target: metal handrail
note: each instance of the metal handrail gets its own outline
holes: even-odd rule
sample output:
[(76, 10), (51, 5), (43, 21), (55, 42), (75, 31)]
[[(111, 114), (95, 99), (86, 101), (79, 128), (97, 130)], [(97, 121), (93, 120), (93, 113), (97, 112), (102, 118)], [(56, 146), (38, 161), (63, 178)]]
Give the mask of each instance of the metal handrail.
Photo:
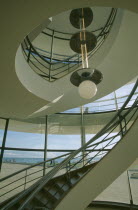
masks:
[[(18, 171), (5, 177), (1, 179), (0, 178), (0, 182), (4, 181), (19, 174), (32, 168), (36, 166), (41, 165), (47, 162), (51, 162), (52, 161), (68, 155), (71, 153), (67, 153), (69, 154), (62, 155), (55, 158), (52, 158), (46, 161), (44, 161), (37, 163), (25, 168)], [(25, 176), (19, 177), (21, 178), (14, 180), (16, 181), (12, 181), (12, 182), (5, 185), (1, 187), (0, 188), (1, 189), (2, 189), (8, 186), (13, 184), (13, 183), (17, 182), (22, 179), (27, 178), (27, 177), (33, 175), (31, 174), (35, 174), (41, 171), (43, 171), (43, 169), (41, 169), (32, 173), (26, 174)], [(16, 186), (14, 189), (10, 190), (7, 192), (1, 195), (0, 196), (1, 197), (6, 194), (24, 185), (24, 182), (23, 184)], [(41, 177), (38, 177), (27, 182), (26, 180), (26, 184), (30, 183), (30, 182), (40, 178), (43, 176), (39, 176)], [(75, 157), (74, 159), (82, 157), (82, 155)], [(47, 169), (52, 167), (54, 166), (48, 166)], [(85, 151), (92, 151), (91, 149), (89, 150), (89, 149)]]
[[(99, 156), (99, 155), (103, 157), (106, 154), (106, 152), (104, 153), (96, 155), (96, 157)], [(18, 209), (22, 209), (22, 207)], [(110, 151), (109, 148), (108, 151)], [(91, 159), (89, 158), (89, 159)], [(41, 184), (39, 183), (39, 184)], [(107, 145), (106, 145), (107, 146)], [(91, 160), (90, 160), (91, 161)]]
[[(18, 171), (20, 172), (22, 172), (28, 169), (26, 168), (25, 169)], [(43, 163), (45, 162), (41, 162), (37, 164), (34, 164), (34, 166), (38, 165), (42, 163)], [(13, 175), (16, 175), (18, 173), (13, 173)], [(110, 139), (107, 139), (104, 141), (105, 142)], [(101, 143), (99, 142), (95, 144), (94, 145), (98, 145), (96, 144)], [(93, 144), (89, 146), (90, 147), (92, 147), (93, 146)], [(9, 178), (12, 177), (10, 174)], [(4, 180), (7, 178), (9, 177), (5, 177)], [(46, 162), (50, 161), (49, 162), (52, 160), (49, 160), (47, 161)], [(31, 167), (27, 167), (29, 168), (33, 167), (32, 165)], [(1, 182), (3, 180), (1, 179), (0, 179)], [(103, 141), (104, 140), (101, 141), (102, 143)], [(133, 94), (134, 95), (137, 93)], [(52, 158), (55, 159), (57, 158)], [(88, 151), (87, 149), (86, 151)], [(60, 157), (62, 157), (61, 155)], [(24, 178), (23, 176), (22, 178)], [(111, 138), (112, 138), (112, 137), (111, 136)], [(88, 147), (87, 146), (87, 148), (88, 148)], [(91, 149), (91, 151), (92, 151), (92, 150)], [(63, 154), (63, 156), (64, 156), (64, 155)], [(37, 172), (36, 171), (36, 173), (37, 173)]]
[[(93, 33), (99, 31), (101, 31), (100, 33), (98, 36), (102, 36), (101, 35), (101, 32), (104, 32), (103, 31), (104, 28), (109, 26), (110, 20), (112, 13), (114, 10), (114, 8), (112, 8), (109, 16), (107, 20), (105, 25), (104, 26), (91, 31)], [(54, 31), (55, 32), (61, 34), (68, 35), (72, 36), (72, 33), (62, 32), (55, 30)], [(42, 33), (52, 37), (52, 34), (49, 34), (44, 31), (42, 31)], [(46, 29), (51, 30), (49, 31), (53, 32), (53, 30), (53, 29), (46, 27)], [(60, 39), (65, 39), (63, 38), (59, 36), (60, 37), (55, 36), (55, 38)], [(68, 40), (70, 39), (66, 39), (64, 40)]]
[[(72, 35), (72, 33), (62, 32), (55, 30), (54, 31), (57, 33), (67, 35)], [(100, 27), (100, 28), (90, 31), (93, 32), (93, 33), (99, 31), (100, 29), (101, 31), (103, 27)], [(48, 27), (45, 28), (51, 31), (53, 31), (53, 29), (52, 29)], [(44, 32), (43, 30), (42, 32)], [(51, 36), (52, 36), (52, 35), (51, 34)]]
[(1, 182), (14, 176), (20, 173), (35, 167), (36, 166), (42, 165), (42, 164), (53, 161), (54, 160), (58, 159), (65, 156), (69, 155), (71, 153), (68, 153), (54, 158), (48, 159), (50, 160), (43, 161), (32, 165), (20, 170), (13, 173), (7, 176), (0, 179), (0, 183)]
[(138, 86), (138, 79), (137, 79), (135, 84), (130, 94), (121, 108), (113, 118), (104, 128), (106, 129), (107, 128), (109, 130), (108, 126), (111, 127), (113, 122), (114, 122), (124, 109), (134, 94)]
[[(28, 202), (32, 199), (37, 192), (41, 190), (44, 185), (51, 179), (55, 176), (56, 173), (66, 165), (78, 154), (83, 151), (85, 151), (86, 148), (98, 138), (105, 134), (106, 133), (115, 126), (120, 124), (120, 120), (119, 115), (120, 117), (121, 113), (132, 97), (136, 90), (138, 85), (138, 80), (137, 80), (129, 96), (122, 107), (109, 123), (103, 128), (91, 139), (82, 147), (75, 151), (76, 152), (71, 153), (69, 157), (68, 157), (56, 166), (49, 172), (48, 172), (46, 176), (45, 176), (40, 180), (32, 186), (29, 188), (16, 198), (9, 204), (7, 205), (13, 205), (21, 198), (29, 192), (30, 192), (33, 190), (34, 190), (33, 193), (30, 194), (24, 203), (20, 206), (20, 210), (24, 208)], [(137, 98), (136, 101), (130, 110), (129, 109), (125, 115), (125, 116), (129, 114), (131, 112), (128, 112), (132, 110), (136, 107), (137, 103)], [(105, 146), (109, 146), (110, 142), (107, 142), (109, 143)], [(137, 109), (136, 110), (137, 112)]]
[[(26, 36), (26, 39), (29, 44), (33, 50), (36, 54), (37, 55), (45, 62), (49, 64), (51, 64), (51, 62), (50, 62), (45, 59), (44, 58), (41, 54), (39, 54), (37, 50), (35, 48), (30, 41), (28, 36)], [(58, 64), (61, 63), (66, 62), (71, 59), (79, 55), (77, 54), (70, 56), (67, 58), (63, 60), (59, 61), (56, 63), (52, 63), (52, 65)], [(49, 58), (48, 56), (47, 58)]]
[[(29, 201), (34, 197), (36, 193), (40, 191), (45, 184), (50, 180), (51, 180), (52, 177), (56, 175), (54, 174), (58, 173), (56, 172), (62, 168), (63, 167), (59, 168), (61, 167), (57, 168), (57, 169), (54, 173), (54, 168), (53, 171), (52, 170), (50, 174), (49, 172), (49, 177), (47, 176), (43, 182), (42, 181), (34, 191), (26, 200), (21, 206), (19, 209), (20, 209), (20, 210), (24, 208)], [(101, 152), (98, 152), (92, 159), (95, 158), (99, 155), (103, 157), (106, 153), (106, 152), (103, 154), (98, 154)], [(87, 162), (87, 164), (91, 162), (91, 159)], [(64, 162), (64, 164), (67, 164), (67, 162)], [(107, 146), (111, 145), (109, 144), (107, 145), (105, 146)], [(80, 162), (79, 160), (78, 164)]]
[[(67, 60), (67, 65), (69, 61), (70, 65), (71, 63), (75, 63), (77, 64), (80, 63), (76, 60), (77, 61), (73, 60), (70, 59), (74, 58), (74, 55), (69, 57), (70, 56), (60, 55), (62, 54), (53, 53), (53, 55), (58, 55), (59, 56), (66, 57)], [(59, 64), (61, 61), (61, 60), (57, 59), (58, 58), (53, 58), (52, 61), (55, 61), (51, 63), (53, 64)], [(51, 55), (50, 52), (46, 51), (34, 46), (35, 49), (40, 51), (45, 52), (50, 55)], [(42, 55), (43, 57), (50, 60), (50, 58), (44, 55)], [(66, 62), (66, 59), (65, 62), (63, 59), (62, 62), (62, 63)], [(30, 52), (33, 53), (33, 51)], [(29, 51), (28, 49), (27, 51)], [(57, 60), (57, 63), (56, 62)]]
[[(99, 99), (91, 103), (96, 103), (108, 101), (113, 100), (115, 99), (113, 98), (109, 99), (107, 99), (103, 100)], [(126, 95), (122, 95), (124, 96), (117, 97), (117, 99), (121, 99), (129, 96), (128, 94)], [(138, 92), (137, 92), (132, 95), (136, 95)], [(122, 102), (121, 101), (121, 103), (122, 103)]]
[[(100, 113), (98, 112), (103, 113), (103, 112), (106, 113), (104, 112), (116, 111), (116, 107), (111, 109), (102, 109), (96, 110), (98, 109), (94, 110), (96, 108), (98, 108), (102, 105), (100, 103), (105, 102), (103, 101), (96, 102), (96, 101), (91, 104), (93, 105), (94, 103), (98, 103), (100, 104), (98, 106), (91, 106), (93, 107), (88, 106), (84, 106), (84, 109), (86, 108), (90, 108), (89, 109), (86, 113), (85, 110), (84, 110), (84, 114), (89, 113), (89, 114), (94, 113)], [(68, 112), (71, 110), (68, 111), (67, 109), (67, 112), (56, 113), (59, 114), (78, 114), (81, 112)], [(107, 104), (101, 106), (103, 107), (107, 107), (111, 105), (115, 105), (115, 103), (110, 103), (112, 104)], [(120, 105), (124, 103), (125, 102), (119, 102), (116, 104)], [(110, 100), (106, 100), (109, 101), (114, 101), (114, 99), (108, 99)], [(135, 101), (135, 99), (133, 99), (129, 102)], [(130, 107), (130, 105), (126, 107), (126, 109)], [(134, 95), (138, 94), (138, 91), (137, 93)], [(126, 97), (121, 97), (123, 98), (127, 97), (125, 96)]]
[[(112, 149), (104, 149), (107, 147), (115, 145), (120, 141), (118, 139), (117, 142), (113, 142), (112, 144), (112, 142), (116, 137), (116, 135), (112, 137), (114, 138), (104, 146), (101, 150), (102, 154), (100, 154), (100, 149), (99, 151), (94, 157), (87, 159), (87, 162), (82, 166), (89, 165), (87, 164), (91, 163), (92, 159), (93, 161), (95, 157), (98, 158), (96, 157), (101, 156), (102, 159), (107, 153), (107, 152), (102, 153), (104, 152), (102, 151), (108, 151), (108, 152)], [(79, 160), (78, 162), (71, 166), (67, 172), (68, 173), (70, 173), (71, 169), (75, 167), (74, 166), (80, 162)], [(135, 114), (137, 110), (138, 112), (138, 107), (130, 118), (128, 122), (126, 123), (128, 124)], [(86, 156), (90, 154), (88, 152), (86, 155), (82, 156), (82, 159), (86, 157)], [(134, 102), (133, 107), (134, 108), (136, 104), (137, 103), (138, 103), (138, 101), (137, 99), (135, 104)], [(119, 135), (121, 135), (119, 134), (123, 131), (119, 130), (121, 131), (117, 134)], [(63, 186), (60, 187), (63, 188), (65, 184), (64, 183)], [(57, 193), (56, 191), (54, 195)], [(126, 113), (128, 114), (131, 112)], [(50, 191), (50, 188), (49, 189)]]
[[(99, 37), (103, 34), (104, 30), (104, 28), (107, 28), (109, 26), (110, 20), (112, 16), (113, 11), (114, 13), (114, 7), (113, 9), (112, 7), (111, 12), (105, 25), (98, 36)], [(114, 16), (114, 18), (115, 18), (115, 17)], [(114, 21), (114, 20), (113, 19), (113, 21)]]
[[(35, 167), (36, 166), (43, 165), (45, 163), (50, 162), (52, 161), (68, 155), (71, 153), (67, 153), (69, 154), (62, 155), (55, 158), (52, 158), (48, 160), (37, 163), (25, 168), (11, 174), (1, 179), (0, 178), (0, 182), (4, 181), (21, 173)], [(26, 174), (26, 175), (19, 178), (14, 181), (12, 181), (12, 182), (5, 185), (1, 187), (0, 188), (1, 189), (2, 189), (19, 181), (20, 181), (20, 180), (25, 178), (26, 179), (27, 177), (33, 175), (31, 174), (35, 174), (41, 171), (43, 171), (43, 169), (39, 169), (41, 170), (38, 170), (32, 173)], [(14, 190), (15, 190), (20, 187), (33, 181), (42, 177), (44, 176), (40, 176), (36, 178), (29, 181), (26, 181), (26, 183), (21, 184), (17, 186), (11, 190), (8, 191), (1, 195), (0, 196), (1, 197)], [(81, 155), (74, 158), (74, 159), (82, 157)], [(54, 166), (49, 166), (45, 168), (47, 168), (47, 169), (52, 167)], [(92, 151), (91, 149), (89, 150), (89, 149), (85, 151)]]
[[(35, 67), (34, 72), (35, 70), (37, 74), (46, 79), (50, 81), (53, 81), (67, 74), (72, 70), (73, 71), (75, 67), (79, 66), (81, 63), (80, 61), (81, 57), (78, 58), (78, 54), (75, 54), (66, 58), (67, 59), (60, 60), (53, 58), (51, 60), (51, 56), (49, 57), (39, 54), (35, 47), (32, 45), (28, 37), (28, 35), (24, 40), (24, 42), (28, 41), (27, 48), (29, 52), (27, 56), (26, 52), (25, 55), (27, 58), (28, 63), (30, 61)], [(105, 26), (101, 28), (101, 32), (97, 36), (97, 43), (98, 43), (94, 50), (88, 54), (89, 59), (97, 50), (102, 44), (109, 33), (110, 30), (114, 21), (117, 11), (117, 9), (112, 8), (109, 16), (107, 21), (106, 22)], [(37, 61), (36, 56), (37, 56), (44, 62), (48, 64), (50, 66), (44, 67), (45, 71), (41, 70), (30, 58), (30, 55), (32, 55)], [(59, 64), (63, 64), (63, 65), (57, 68), (53, 69), (50, 67)], [(54, 73), (52, 72), (56, 71), (58, 72), (52, 76), (50, 72)], [(38, 70), (39, 71), (42, 72), (44, 75), (39, 74)], [(24, 52), (25, 52), (25, 49), (24, 50), (23, 44), (21, 45)], [(44, 66), (44, 64), (42, 64), (39, 60), (40, 65)], [(74, 63), (75, 62), (74, 66), (68, 65)], [(62, 69), (66, 67), (64, 66), (68, 67), (66, 69)], [(54, 77), (58, 75), (60, 76), (56, 77)], [(29, 50), (28, 48), (28, 44), (29, 46)], [(58, 71), (59, 69), (62, 71)], [(32, 49), (33, 51), (33, 52), (31, 51)], [(53, 53), (52, 53), (53, 55), (55, 54)], [(50, 61), (47, 60), (50, 59)], [(45, 72), (46, 70), (48, 72)], [(36, 55), (35, 57), (33, 56)], [(51, 36), (53, 36), (52, 34)], [(101, 39), (101, 43), (100, 41)], [(54, 63), (53, 61), (54, 59)], [(55, 61), (57, 60), (57, 62)]]

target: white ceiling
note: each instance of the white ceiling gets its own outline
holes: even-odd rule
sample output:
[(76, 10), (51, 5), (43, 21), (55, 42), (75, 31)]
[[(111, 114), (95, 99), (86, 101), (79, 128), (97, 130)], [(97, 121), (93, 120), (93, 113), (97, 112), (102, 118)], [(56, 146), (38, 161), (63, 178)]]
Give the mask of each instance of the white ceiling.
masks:
[[(38, 97), (23, 86), (19, 80), (15, 72), (15, 55), (20, 44), (25, 36), (42, 22), (50, 17), (72, 8), (90, 6), (119, 7), (128, 9), (134, 12), (138, 12), (138, 1), (134, 0), (128, 1), (124, 0), (120, 1), (106, 0), (96, 0), (90, 1), (88, 0), (84, 1), (78, 0), (72, 1), (58, 0), (58, 5), (56, 0), (39, 1), (35, 0), (26, 1), (22, 0), (13, 0), (15, 1), (2, 0), (0, 10), (1, 31), (0, 44), (1, 42), (0, 83), (0, 116), (14, 118), (12, 117), (24, 118), (49, 103), (49, 102), (46, 98)], [(138, 15), (133, 13), (127, 12), (123, 24), (118, 37), (120, 37), (115, 43), (110, 51), (104, 60), (96, 67), (104, 73), (104, 81), (106, 82), (99, 85), (99, 93), (96, 97), (100, 97), (109, 93), (114, 89), (118, 88), (126, 82), (127, 82), (136, 76), (138, 63), (138, 47), (136, 44), (138, 41), (138, 32), (137, 27)], [(51, 109), (47, 109), (47, 113), (52, 113), (65, 110), (85, 103), (87, 103), (78, 97), (76, 88), (72, 87), (61, 101), (52, 105)], [(51, 89), (47, 89), (48, 94), (52, 94)], [(116, 72), (116, 77), (113, 76), (113, 72)], [(63, 80), (63, 86), (65, 83), (64, 78)]]

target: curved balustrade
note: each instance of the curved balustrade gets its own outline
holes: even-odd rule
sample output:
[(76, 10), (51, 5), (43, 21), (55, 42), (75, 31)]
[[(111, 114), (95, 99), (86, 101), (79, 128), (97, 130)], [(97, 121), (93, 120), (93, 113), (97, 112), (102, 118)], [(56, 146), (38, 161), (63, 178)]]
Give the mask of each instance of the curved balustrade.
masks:
[[(131, 89), (132, 89), (131, 85), (135, 84), (133, 83), (126, 85), (122, 87), (108, 95), (93, 102), (88, 104), (83, 105), (83, 113), (86, 114), (93, 114), (102, 113), (118, 111), (122, 106), (127, 98)], [(79, 107), (71, 109), (70, 109), (60, 113), (56, 113), (59, 114), (77, 114), (81, 113), (81, 108)], [(138, 93), (138, 88), (135, 93), (127, 105), (126, 109), (127, 108), (128, 108), (132, 105), (136, 98)], [(126, 92), (128, 92), (127, 96), (126, 93)], [(121, 93), (121, 96), (119, 96), (120, 94)], [(124, 94), (122, 94), (123, 91)], [(124, 89), (126, 90), (123, 90)]]
[[(121, 140), (123, 136), (125, 136), (137, 118), (138, 116), (138, 97), (137, 97), (132, 105), (129, 109), (125, 109), (133, 96), (138, 86), (138, 80), (137, 80), (134, 87), (129, 96), (122, 107), (108, 124), (99, 132), (83, 146), (79, 149), (73, 152), (66, 158), (60, 163), (54, 167), (51, 171), (47, 173), (48, 174), (38, 181), (32, 186), (18, 196), (5, 206), (3, 209), (7, 209), (17, 203), (18, 199), (19, 200), (31, 192), (31, 193), (20, 206), (20, 210), (25, 208), (27, 205), (42, 188), (54, 177), (65, 167), (67, 168), (67, 171), (64, 176), (69, 180), (70, 180), (71, 174), (76, 168), (78, 165), (80, 168), (80, 163), (85, 168), (84, 166), (88, 166), (93, 167), (93, 163), (96, 162), (100, 161), (105, 155), (107, 155), (110, 150), (113, 149), (116, 144)], [(48, 205), (49, 201), (49, 199), (45, 205), (46, 208)], [(74, 161), (75, 157), (76, 159), (75, 163)], [(64, 183), (62, 187), (63, 189), (64, 185)], [(117, 132), (115, 131), (118, 130)]]
[[(52, 33), (41, 32), (46, 36), (50, 36), (52, 40), (51, 47), (51, 52), (46, 51), (38, 48), (34, 46), (33, 45), (30, 41), (28, 36), (25, 38), (21, 45), (25, 57), (27, 61), (33, 70), (39, 75), (45, 79), (52, 82), (53, 81), (62, 77), (76, 69), (81, 65), (81, 57), (79, 54), (75, 54), (70, 56), (67, 56), (59, 54), (53, 52), (53, 41), (54, 39), (58, 39), (63, 40), (69, 42), (70, 38), (66, 37), (71, 36), (70, 34), (62, 33), (62, 38), (61, 36), (61, 32), (55, 32), (60, 35), (54, 36), (54, 31), (52, 31)], [(97, 40), (97, 44), (94, 50), (89, 53), (88, 55), (89, 59), (99, 48), (102, 45), (110, 31), (117, 13), (117, 9), (112, 8), (110, 14), (106, 23), (104, 27), (100, 28), (95, 31), (92, 32), (96, 34)], [(50, 30), (52, 29), (48, 29), (46, 30)]]
[[(16, 172), (5, 177), (0, 179), (0, 184), (1, 182), (0, 189), (0, 200), (4, 201), (4, 200), (13, 196), (19, 192), (26, 189), (36, 181), (41, 178), (57, 164), (57, 163), (62, 160), (60, 159), (65, 160), (63, 159), (71, 153), (66, 153), (68, 154), (61, 155), (55, 158), (52, 158), (45, 161), (40, 162), (36, 164), (34, 164)], [(64, 170), (63, 171), (64, 173)]]
[[(100, 101), (98, 106), (95, 106), (96, 102), (93, 102), (91, 105), (91, 107), (86, 105), (83, 108), (84, 114), (89, 114), (93, 113), (93, 114), (110, 112), (117, 111), (117, 108), (116, 108), (114, 99), (109, 99), (111, 100)], [(73, 114), (80, 113), (80, 110), (78, 108), (74, 108), (74, 109), (63, 111), (65, 112), (57, 113), (58, 114), (63, 114), (61, 113), (66, 114), (64, 113)], [(126, 109), (130, 107), (131, 105), (135, 100), (135, 98), (131, 99), (131, 100), (127, 106)], [(119, 102), (118, 105), (119, 109), (120, 109), (124, 102)], [(119, 99), (125, 99), (126, 97), (125, 95), (124, 97), (120, 97)], [(102, 102), (106, 102), (107, 104), (102, 105)], [(136, 97), (138, 93), (137, 93), (133, 96)]]
[[(0, 179), (0, 183), (1, 183), (0, 189), (1, 193), (0, 194), (0, 200), (4, 201), (4, 200), (13, 196), (19, 192), (26, 189), (31, 185), (35, 183), (37, 180), (41, 178), (53, 168), (61, 161), (61, 157), (63, 162), (67, 155), (68, 157), (71, 153), (69, 151), (69, 153), (59, 156), (55, 158), (51, 158), (45, 161), (40, 162), (36, 164), (34, 164), (16, 172), (9, 175)], [(64, 174), (68, 171), (68, 169), (72, 167), (76, 169), (80, 168), (83, 164), (84, 166), (84, 160), (82, 157), (82, 155), (78, 155), (78, 156), (74, 158), (70, 161), (68, 165), (65, 165), (59, 175)], [(101, 149), (92, 149), (90, 145), (85, 151), (86, 153), (90, 153), (93, 150), (96, 152), (99, 152), (100, 150)], [(112, 137), (108, 137), (110, 138), (104, 138), (106, 139), (102, 141), (104, 142), (108, 141), (112, 139)], [(107, 152), (111, 149), (103, 149), (103, 152)], [(91, 157), (87, 156), (87, 161), (91, 160)], [(115, 138), (119, 137), (119, 134), (118, 134), (113, 137)], [(78, 159), (80, 159), (79, 162), (79, 164), (77, 163)], [(92, 146), (97, 146), (95, 145), (94, 145)]]

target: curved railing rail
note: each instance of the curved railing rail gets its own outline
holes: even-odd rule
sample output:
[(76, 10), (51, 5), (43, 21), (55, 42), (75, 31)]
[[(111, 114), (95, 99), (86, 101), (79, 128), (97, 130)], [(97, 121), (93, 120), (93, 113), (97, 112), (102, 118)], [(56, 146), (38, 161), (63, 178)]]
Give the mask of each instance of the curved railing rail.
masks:
[[(54, 36), (54, 32), (53, 30), (51, 35), (45, 32), (41, 32), (47, 36), (51, 36), (52, 40), (51, 45), (51, 52), (46, 51), (33, 46), (33, 45), (30, 41), (28, 35), (21, 44), (24, 55), (27, 61), (33, 70), (42, 77), (49, 81), (55, 81), (55, 80), (60, 78), (71, 72), (80, 66), (81, 62), (81, 57), (79, 54), (75, 54), (70, 56), (60, 55), (62, 54), (57, 54), (53, 52), (53, 41), (55, 38), (64, 40), (68, 41), (71, 39), (68, 39), (61, 37)], [(96, 32), (99, 30), (99, 32), (97, 36), (96, 34), (97, 40), (97, 44), (93, 51), (91, 51), (88, 55), (89, 58), (96, 52), (103, 43), (105, 40), (110, 31), (117, 13), (117, 9), (112, 8), (110, 14), (104, 27), (98, 29)]]
[[(129, 95), (123, 95), (125, 96), (113, 98), (104, 100), (96, 101), (92, 102), (89, 106), (89, 104), (84, 105), (83, 108), (83, 113), (86, 114), (91, 114), (92, 112), (92, 114), (96, 113), (94, 114), (100, 113), (113, 112), (119, 110), (124, 103), (124, 102), (128, 96)], [(55, 114), (72, 114), (77, 115), (75, 114), (80, 114), (80, 107), (75, 108), (71, 109), (70, 109), (63, 112), (57, 113)], [(137, 96), (138, 92), (138, 89), (135, 94), (133, 96), (129, 102), (126, 107), (126, 109), (130, 107), (131, 107), (131, 106), (135, 100)], [(117, 102), (120, 100), (122, 100), (121, 102)]]
[[(135, 92), (138, 86), (138, 80), (137, 80), (129, 96), (122, 107), (116, 114), (110, 122), (99, 132), (88, 142), (85, 145), (69, 155), (66, 159), (59, 164), (57, 165), (40, 180), (33, 185), (14, 199), (2, 209), (7, 209), (12, 206), (19, 200), (23, 197), (30, 192), (32, 192), (31, 193), (20, 207), (19, 210), (24, 209), (24, 208), (33, 197), (42, 189), (45, 184), (59, 173), (65, 166), (67, 167), (67, 171), (65, 175), (69, 180), (70, 178), (70, 172), (73, 170), (82, 163), (83, 166), (89, 165), (94, 162), (100, 161), (113, 147), (117, 144), (128, 131), (131, 127), (138, 116), (138, 97), (133, 104), (129, 109), (125, 110), (125, 108), (131, 99)], [(91, 151), (85, 151), (89, 149)], [(75, 157), (76, 161), (74, 162)]]
[(25, 190), (28, 186), (29, 183), (29, 186), (37, 180), (41, 178), (50, 170), (57, 164), (61, 161), (61, 157), (63, 160), (66, 156), (70, 155), (70, 152), (66, 153), (68, 154), (61, 155), (57, 157), (48, 159), (48, 160), (40, 162), (24, 168), (9, 175), (0, 179), (0, 184), (1, 182), (0, 189), (0, 199), (4, 200), (5, 199), (9, 198), (17, 194), (18, 190), (20, 191)]
[[(71, 154), (69, 151), (67, 154), (61, 155), (57, 157), (53, 158), (51, 158), (45, 161), (39, 162), (30, 166), (28, 166), (7, 176), (0, 179), (1, 186), (0, 187), (0, 199), (4, 200), (13, 196), (18, 192), (16, 191), (24, 190), (28, 188), (28, 184), (32, 184), (37, 180), (43, 177), (45, 174), (59, 163), (59, 160), (63, 159)], [(83, 159), (81, 159), (82, 156), (80, 155), (76, 157), (78, 158), (77, 159), (80, 158), (80, 166), (78, 166), (77, 164), (76, 169), (82, 166), (83, 162), (84, 162)], [(62, 172), (63, 175), (67, 171), (69, 166), (73, 165), (73, 163), (69, 163), (69, 165), (65, 165), (64, 170)], [(88, 147), (85, 151), (86, 152), (90, 152), (92, 149)], [(76, 158), (75, 158), (71, 161), (75, 163), (76, 161)], [(111, 137), (105, 140), (105, 141), (109, 140), (113, 137)], [(106, 151), (110, 151), (107, 149), (103, 150)], [(97, 149), (95, 149), (95, 151), (100, 151)], [(89, 159), (91, 158), (87, 158), (87, 162)], [(118, 136), (117, 134), (116, 137)]]

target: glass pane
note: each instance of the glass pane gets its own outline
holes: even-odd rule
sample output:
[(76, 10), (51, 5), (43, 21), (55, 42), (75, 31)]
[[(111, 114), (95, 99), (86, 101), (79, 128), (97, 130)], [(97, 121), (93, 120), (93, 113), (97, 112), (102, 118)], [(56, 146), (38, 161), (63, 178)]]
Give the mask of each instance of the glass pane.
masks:
[(111, 120), (113, 116), (113, 114), (105, 113), (103, 115), (99, 114), (85, 114), (84, 112), (84, 123), (86, 138), (86, 142), (88, 141), (96, 134)]
[(4, 176), (8, 176), (6, 175), (11, 174), (30, 165), (32, 165), (39, 162), (43, 161), (44, 152), (34, 151), (23, 151), (9, 150), (5, 150), (4, 153), (2, 168), (1, 174), (2, 178)]
[(0, 148), (2, 145), (3, 137), (4, 133), (6, 120), (2, 119), (0, 119)]
[(44, 149), (44, 144), (45, 134), (44, 136), (45, 129), (45, 125), (41, 125), (40, 123), (37, 124), (33, 123), (29, 123), (12, 120), (10, 120), (8, 129), (6, 143), (6, 147), (17, 148), (22, 148), (39, 149)]
[(79, 115), (73, 115), (60, 114), (56, 115), (52, 115), (48, 117), (48, 144), (47, 148), (53, 150), (51, 149), (60, 150), (75, 150), (81, 146), (81, 137), (80, 133), (81, 133), (80, 127), (81, 123), (81, 116)]
[[(32, 168), (24, 171), (20, 173), (15, 175), (12, 177), (7, 179), (2, 182), (0, 187), (5, 187), (0, 190), (0, 195), (3, 195), (0, 199), (2, 201), (22, 191), (31, 185), (35, 182), (40, 178), (42, 177), (43, 173), (43, 165), (39, 165)], [(9, 175), (32, 165), (41, 161), (43, 161), (43, 152), (17, 151), (9, 150), (5, 150), (4, 155), (1, 174), (0, 178), (5, 177)], [(7, 193), (4, 195), (2, 194)]]
[(80, 107), (78, 107), (76, 108), (70, 109), (63, 112), (61, 113), (81, 113), (81, 111)]
[(117, 90), (115, 91), (117, 98), (124, 96), (128, 96), (130, 93), (134, 85), (134, 83), (130, 83), (130, 84), (125, 85)]
[(84, 105), (84, 113), (88, 113), (99, 112), (107, 112), (105, 111), (115, 110), (116, 108), (114, 98), (114, 93), (112, 93), (108, 95), (99, 99), (100, 100), (97, 100), (94, 102)]
[[(68, 155), (66, 155), (70, 153), (68, 152), (60, 152), (48, 151), (47, 154), (47, 160), (50, 160), (54, 158), (55, 160), (52, 161), (52, 163), (59, 163), (63, 161)], [(59, 157), (62, 156), (64, 157)]]
[(97, 100), (97, 102), (101, 101), (105, 101), (109, 100), (114, 99), (114, 93), (113, 92)]
[[(47, 161), (46, 167), (47, 167), (46, 172), (46, 173), (50, 171), (52, 168), (53, 170), (53, 168), (56, 164), (60, 163), (68, 157), (68, 152), (55, 152), (51, 151), (53, 152), (47, 152), (47, 159), (48, 161), (49, 160), (49, 161), (48, 163)], [(55, 176), (60, 175), (66, 172), (66, 166), (65, 166), (56, 174), (57, 175)], [(49, 159), (52, 159), (51, 158), (54, 160), (50, 160)], [(60, 157), (61, 156), (63, 157)]]

